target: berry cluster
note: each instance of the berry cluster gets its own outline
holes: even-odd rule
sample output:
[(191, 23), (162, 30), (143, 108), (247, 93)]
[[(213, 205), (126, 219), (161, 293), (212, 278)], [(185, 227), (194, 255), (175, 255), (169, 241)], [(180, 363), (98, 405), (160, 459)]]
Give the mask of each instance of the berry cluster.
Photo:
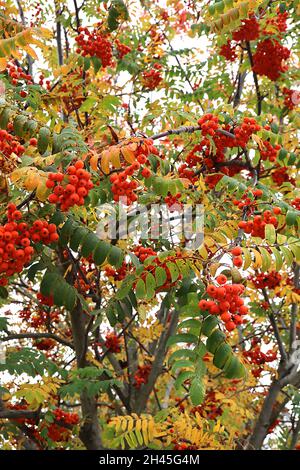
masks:
[(267, 76), (270, 80), (275, 81), (279, 78), (281, 74), (287, 70), (287, 66), (283, 63), (290, 57), (290, 50), (280, 44), (277, 40), (268, 38), (258, 43), (256, 51), (253, 57), (253, 71), (259, 75), (263, 75)]
[(232, 44), (232, 43), (229, 39), (226, 44), (222, 45), (220, 49), (220, 55), (221, 55), (231, 62), (234, 62), (237, 57), (236, 48), (236, 46)]
[(60, 423), (68, 425), (77, 425), (79, 422), (79, 417), (77, 413), (74, 413), (66, 412), (59, 408), (58, 408), (54, 410), (54, 414), (55, 420), (59, 422)]
[(233, 32), (232, 38), (236, 41), (252, 41), (258, 39), (259, 35), (259, 24), (255, 16), (253, 16), (249, 18), (242, 21), (242, 25), (237, 31)]
[(300, 102), (300, 92), (296, 90), (290, 89), (289, 89), (286, 87), (284, 87), (282, 91), (283, 91), (284, 97), (284, 106), (290, 110), (293, 110)]
[(33, 247), (31, 246), (30, 235), (27, 224), (23, 222), (16, 222), (22, 218), (21, 213), (14, 204), (8, 204), (7, 215), (8, 221), (4, 226), (0, 226), (0, 262), (1, 284), (3, 285), (7, 283), (7, 278), (22, 271), (25, 264), (26, 264), (30, 261), (34, 251)]
[(181, 193), (177, 193), (177, 194), (173, 196), (169, 193), (165, 198), (165, 201), (169, 208), (170, 212), (180, 211), (182, 209), (183, 205), (179, 200), (181, 197)]
[(39, 292), (37, 295), (37, 298), (42, 305), (45, 305), (50, 307), (54, 305), (54, 300), (52, 295), (50, 296), (45, 296)]
[(94, 186), (91, 180), (91, 175), (88, 171), (84, 169), (84, 161), (79, 160), (67, 168), (67, 174), (59, 172), (57, 173), (49, 173), (47, 182), (46, 183), (47, 188), (53, 189), (53, 193), (50, 194), (48, 198), (49, 202), (55, 204), (59, 204), (62, 211), (66, 211), (71, 207), (76, 206), (83, 206), (85, 197)]
[[(249, 363), (261, 366), (266, 363), (271, 362), (277, 359), (277, 352), (273, 350), (263, 353), (260, 347), (256, 338), (251, 341), (251, 350), (243, 351), (243, 355), (249, 362)], [(252, 370), (252, 374), (256, 377), (260, 376), (264, 368), (260, 367)]]
[(275, 162), (277, 158), (278, 153), (281, 148), (282, 147), (278, 144), (277, 143), (274, 147), (269, 141), (265, 141), (263, 142), (264, 148), (264, 150), (260, 150), (261, 159), (265, 161), (268, 160), (271, 162)]
[(25, 150), (24, 146), (20, 144), (18, 140), (12, 135), (5, 130), (0, 129), (0, 169), (2, 173), (7, 174), (11, 172), (15, 168), (17, 164), (17, 157), (21, 157)]
[(144, 71), (142, 74), (141, 82), (144, 87), (149, 90), (153, 90), (159, 86), (163, 79), (161, 75), (160, 69), (162, 68), (161, 64), (157, 63), (155, 63), (152, 68), (148, 71)]
[(277, 228), (278, 224), (278, 220), (276, 216), (280, 214), (281, 210), (277, 207), (273, 209), (273, 213), (269, 210), (264, 211), (262, 215), (255, 215), (252, 221), (240, 221), (238, 225), (240, 229), (242, 229), (245, 233), (250, 234), (254, 237), (259, 237), (263, 239), (265, 238), (265, 225), (270, 224)]
[(14, 86), (18, 85), (19, 81), (23, 80), (28, 84), (32, 84), (33, 82), (32, 76), (30, 74), (26, 74), (21, 67), (18, 66), (12, 63), (8, 64), (6, 69), (9, 77), (11, 77), (12, 81), (12, 83)]
[(138, 389), (142, 386), (140, 385), (146, 384), (148, 380), (149, 375), (151, 371), (151, 365), (147, 364), (141, 366), (140, 367), (139, 365), (137, 371), (134, 376), (135, 384), (134, 382), (134, 387)]
[(258, 198), (262, 196), (263, 195), (263, 191), (259, 189), (249, 189), (251, 190), (245, 192), (241, 197), (240, 200), (235, 199), (231, 202), (240, 209), (248, 208), (247, 209), (247, 214), (251, 214), (256, 206), (257, 204), (256, 198)]
[(27, 322), (29, 326), (32, 326), (33, 328), (37, 328), (43, 325), (47, 325), (61, 322), (59, 311), (48, 312), (44, 309), (39, 307), (34, 309), (33, 307), (29, 306), (24, 308), (18, 312), (18, 316)]
[(215, 134), (219, 126), (219, 118), (210, 113), (203, 116), (203, 117), (198, 120), (198, 123), (201, 128), (202, 135), (205, 137), (205, 136), (209, 135), (213, 137)]
[(131, 52), (131, 48), (128, 46), (122, 43), (117, 39), (116, 38), (115, 43), (118, 52), (118, 56), (121, 60), (127, 54)]
[(111, 332), (107, 334), (105, 338), (105, 347), (110, 351), (108, 352), (116, 353), (120, 353), (121, 351), (121, 339), (113, 332)]
[(274, 31), (274, 25), (278, 30), (278, 32), (285, 32), (287, 29), (287, 25), (288, 13), (287, 11), (281, 12), (278, 9), (277, 13), (277, 16), (273, 18), (268, 18), (266, 22), (266, 30), (262, 31), (266, 34), (268, 34), (268, 25), (272, 26), (272, 28), (270, 31), (272, 34)]
[(292, 202), (291, 200), (291, 205), (297, 209), (298, 210), (300, 210), (300, 197), (296, 197)]
[(56, 343), (53, 339), (49, 338), (42, 338), (44, 339), (39, 339), (35, 341), (34, 345), (38, 350), (45, 351), (47, 352), (51, 350), (55, 347)]
[(51, 84), (50, 80), (45, 80), (45, 76), (42, 74), (40, 74), (39, 77), (39, 85), (41, 86), (45, 86), (46, 89), (49, 90), (51, 89)]
[(261, 128), (257, 123), (255, 119), (253, 118), (249, 118), (245, 117), (243, 120), (242, 124), (234, 129), (235, 141), (233, 144), (235, 146), (245, 148), (252, 134), (259, 131)]
[(241, 256), (242, 254), (242, 250), (239, 246), (235, 246), (237, 247), (232, 248), (230, 252), (232, 254), (233, 258), (233, 264), (238, 268), (242, 267), (243, 263), (243, 260)]
[(91, 31), (86, 27), (79, 27), (79, 35), (75, 39), (79, 47), (76, 51), (78, 53), (85, 57), (87, 56), (94, 57), (98, 57), (101, 61), (103, 69), (113, 64), (113, 58), (112, 45), (109, 40), (109, 36), (100, 31), (99, 28), (96, 28)]
[(286, 166), (282, 167), (279, 167), (274, 170), (271, 174), (272, 179), (274, 183), (275, 183), (279, 186), (281, 186), (283, 183), (288, 182), (294, 185), (296, 184), (296, 180), (288, 174), (288, 167), (284, 167)]
[(242, 316), (248, 314), (248, 307), (245, 306), (243, 300), (240, 296), (244, 291), (244, 286), (241, 284), (227, 284), (227, 277), (224, 275), (218, 275), (216, 280), (220, 287), (211, 284), (207, 286), (206, 293), (212, 300), (201, 299), (199, 303), (199, 308), (204, 311), (206, 310), (210, 312), (210, 314), (216, 315), (220, 315), (221, 320), (225, 322), (225, 327), (229, 332), (235, 329), (237, 325), (243, 323)]
[(58, 241), (59, 237), (57, 233), (57, 229), (56, 225), (52, 223), (50, 224), (46, 221), (40, 220), (36, 220), (33, 224), (31, 228), (29, 228), (30, 239), (35, 243), (39, 243), (40, 242), (46, 245)]
[(120, 281), (124, 279), (126, 277), (127, 273), (128, 266), (126, 262), (124, 260), (122, 264), (117, 270), (116, 270), (109, 266), (106, 266), (105, 269), (105, 273), (107, 277), (113, 277), (115, 281)]
[(139, 162), (135, 162), (123, 171), (119, 174), (115, 173), (110, 176), (110, 182), (112, 183), (111, 190), (113, 194), (114, 201), (118, 201), (121, 199), (128, 205), (137, 200), (137, 196), (133, 191), (138, 188), (138, 183), (135, 181), (129, 181), (128, 178), (129, 176), (133, 176), (134, 172), (138, 171), (140, 168)]
[(273, 289), (278, 286), (279, 286), (282, 279), (282, 277), (278, 272), (274, 271), (273, 271), (269, 273), (262, 273), (255, 275), (257, 276), (252, 276), (249, 278), (254, 285), (257, 289), (262, 289), (266, 288)]

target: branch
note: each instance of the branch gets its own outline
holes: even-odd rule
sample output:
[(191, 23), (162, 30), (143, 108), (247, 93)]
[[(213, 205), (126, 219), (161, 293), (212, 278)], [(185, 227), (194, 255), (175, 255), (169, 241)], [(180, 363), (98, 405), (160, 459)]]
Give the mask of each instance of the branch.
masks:
[(259, 116), (261, 115), (262, 107), (262, 102), (263, 98), (260, 92), (260, 90), (258, 82), (257, 75), (253, 70), (253, 65), (254, 65), (252, 53), (250, 43), (248, 40), (246, 43), (246, 47), (253, 74), (253, 78), (255, 86), (257, 98), (257, 115)]
[(21, 333), (17, 334), (11, 333), (13, 334), (9, 334), (5, 337), (0, 339), (0, 341), (9, 341), (19, 339), (29, 339), (50, 338), (70, 348), (74, 349), (74, 346), (69, 342), (57, 335), (52, 333)]

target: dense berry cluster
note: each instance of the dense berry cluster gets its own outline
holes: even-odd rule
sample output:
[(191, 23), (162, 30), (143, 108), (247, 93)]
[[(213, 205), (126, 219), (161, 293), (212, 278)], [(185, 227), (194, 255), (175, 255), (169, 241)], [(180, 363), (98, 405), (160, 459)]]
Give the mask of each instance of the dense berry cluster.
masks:
[(45, 309), (40, 307), (34, 308), (32, 306), (28, 306), (21, 309), (18, 313), (19, 318), (26, 320), (27, 324), (33, 328), (37, 328), (43, 325), (56, 324), (61, 321), (60, 314), (58, 311), (53, 311), (49, 312)]
[(300, 102), (300, 92), (296, 90), (290, 89), (289, 89), (286, 87), (283, 88), (284, 100), (284, 106), (290, 110), (293, 110)]
[(123, 280), (126, 276), (127, 274), (128, 266), (126, 262), (124, 260), (122, 264), (117, 270), (109, 266), (106, 266), (104, 271), (107, 277), (113, 277), (115, 281), (119, 281)]
[(169, 208), (170, 212), (180, 211), (181, 210), (183, 206), (182, 202), (180, 202), (181, 194), (182, 193), (178, 193), (175, 195), (171, 195), (170, 193), (165, 197), (165, 201)]
[(35, 340), (34, 345), (37, 349), (43, 351), (47, 352), (52, 350), (55, 347), (56, 343), (53, 339), (49, 338), (42, 338), (44, 339), (39, 339)]
[(248, 363), (254, 364), (261, 367), (254, 368), (251, 372), (255, 377), (259, 377), (264, 369), (261, 366), (266, 363), (272, 362), (277, 359), (277, 352), (273, 350), (267, 351), (266, 353), (262, 352), (259, 343), (258, 345), (258, 341), (255, 337), (251, 342), (251, 346), (250, 350), (243, 351), (243, 356), (250, 362)]
[(21, 67), (18, 66), (13, 63), (9, 63), (6, 68), (8, 75), (12, 80), (12, 84), (15, 86), (19, 84), (19, 81), (23, 80), (28, 84), (32, 84), (33, 82), (32, 76), (30, 74), (26, 74)]
[(201, 299), (199, 303), (199, 308), (204, 311), (206, 310), (215, 315), (220, 315), (221, 320), (225, 323), (225, 327), (228, 331), (232, 331), (239, 324), (243, 323), (242, 316), (248, 314), (248, 307), (245, 306), (243, 300), (240, 296), (244, 291), (244, 286), (241, 284), (227, 284), (227, 277), (224, 275), (218, 275), (216, 280), (220, 287), (211, 284), (207, 286), (206, 293), (212, 300)]
[(201, 128), (202, 135), (205, 136), (209, 135), (213, 137), (215, 134), (219, 126), (219, 118), (210, 113), (203, 116), (203, 117), (198, 120), (198, 123)]
[(105, 347), (110, 351), (108, 352), (116, 353), (120, 353), (121, 351), (121, 338), (119, 338), (114, 332), (110, 332), (106, 335), (105, 340)]
[(287, 66), (283, 63), (290, 57), (290, 50), (280, 44), (277, 40), (268, 38), (258, 43), (256, 51), (253, 57), (253, 71), (259, 75), (263, 75), (267, 76), (270, 80), (275, 81), (279, 78), (281, 74), (287, 70)]
[(255, 276), (251, 276), (250, 279), (256, 288), (261, 289), (267, 288), (269, 289), (273, 289), (281, 284), (282, 277), (278, 272), (274, 271), (273, 271), (269, 273), (262, 273), (258, 274)]
[(233, 43), (229, 40), (228, 39), (227, 43), (222, 45), (220, 49), (220, 55), (221, 55), (231, 62), (234, 62), (237, 57), (236, 48), (236, 46), (232, 44)]
[(277, 207), (273, 209), (273, 213), (269, 210), (264, 211), (263, 214), (254, 216), (253, 220), (249, 221), (240, 221), (238, 225), (240, 229), (242, 229), (245, 233), (250, 234), (255, 237), (265, 238), (265, 225), (270, 224), (277, 228), (278, 226), (278, 220), (276, 216), (280, 214), (281, 210)]
[(137, 197), (134, 191), (138, 187), (138, 183), (135, 181), (131, 181), (127, 178), (130, 176), (133, 176), (134, 172), (139, 171), (140, 167), (139, 162), (135, 162), (120, 173), (115, 173), (110, 176), (110, 181), (112, 184), (111, 188), (113, 195), (114, 201), (118, 201), (121, 199), (125, 204), (129, 205), (137, 200)]
[(45, 305), (50, 307), (54, 305), (54, 300), (52, 295), (50, 296), (45, 296), (39, 292), (37, 295), (37, 298), (42, 305)]
[(142, 84), (145, 88), (149, 90), (153, 90), (159, 86), (163, 79), (161, 75), (161, 71), (160, 71), (162, 67), (160, 63), (155, 63), (151, 69), (142, 73), (142, 77), (141, 80)]
[(135, 384), (134, 382), (134, 387), (138, 389), (144, 384), (146, 384), (148, 380), (149, 375), (151, 371), (151, 365), (147, 364), (140, 366), (139, 364), (137, 371), (134, 376)]
[(275, 162), (277, 158), (278, 153), (281, 148), (282, 147), (278, 144), (277, 144), (273, 146), (269, 141), (265, 141), (263, 142), (264, 148), (264, 150), (260, 150), (261, 159), (265, 161), (268, 160), (271, 162)]
[(44, 220), (36, 220), (33, 224), (29, 229), (30, 238), (35, 244), (40, 242), (46, 245), (58, 241), (59, 237), (57, 233), (57, 228), (55, 224), (51, 223), (50, 224)]
[(46, 183), (47, 188), (54, 190), (48, 197), (49, 202), (55, 204), (59, 204), (62, 211), (66, 211), (71, 207), (76, 206), (74, 205), (83, 206), (85, 198), (93, 187), (94, 186), (91, 180), (91, 175), (88, 171), (84, 169), (84, 161), (79, 160), (67, 168), (67, 174), (59, 172), (57, 173), (49, 173), (47, 182)]
[(21, 211), (17, 210), (15, 204), (8, 204), (7, 215), (8, 222), (4, 225), (0, 225), (0, 272), (1, 280), (0, 278), (1, 285), (7, 284), (7, 278), (8, 278), (16, 273), (20, 273), (28, 262), (29, 263), (34, 252), (33, 248), (31, 245), (30, 234), (27, 223), (19, 222), (22, 217)]
[(112, 43), (110, 41), (108, 35), (102, 32), (97, 27), (91, 31), (86, 27), (79, 27), (79, 35), (75, 39), (78, 45), (77, 53), (80, 53), (82, 56), (87, 57), (85, 56), (98, 57), (101, 61), (103, 69), (112, 65), (113, 61)]
[(232, 38), (236, 41), (252, 41), (258, 39), (259, 35), (259, 24), (255, 16), (253, 16), (249, 18), (242, 21), (242, 25), (241, 26), (237, 31), (233, 32)]
[(298, 210), (300, 210), (300, 197), (296, 197), (292, 202), (291, 200), (291, 205), (297, 209)]
[(71, 425), (77, 425), (79, 421), (79, 417), (77, 413), (72, 413), (63, 411), (61, 408), (58, 408), (54, 410), (54, 417), (56, 421), (62, 424)]
[(235, 139), (234, 146), (238, 146), (244, 148), (245, 148), (250, 138), (254, 133), (258, 132), (261, 128), (257, 123), (255, 119), (253, 118), (249, 118), (245, 117), (243, 120), (242, 124), (239, 126), (235, 127), (234, 131)]
[(296, 184), (296, 180), (288, 174), (288, 167), (284, 166), (285, 167), (279, 167), (272, 171), (271, 175), (273, 182), (280, 186), (284, 183), (288, 182), (294, 185)]
[(274, 25), (280, 34), (280, 32), (285, 32), (287, 29), (287, 25), (288, 13), (287, 11), (281, 12), (278, 9), (277, 13), (277, 16), (273, 18), (267, 18), (266, 25), (266, 30), (262, 32), (266, 34), (268, 34), (268, 26), (272, 26), (272, 28), (270, 31), (271, 33), (274, 32)]
[(25, 150), (24, 146), (20, 144), (18, 140), (12, 135), (8, 132), (6, 130), (0, 129), (0, 169), (2, 173), (7, 174), (11, 172), (15, 168), (17, 164), (17, 157), (21, 157)]
[(117, 39), (116, 38), (115, 43), (118, 52), (118, 56), (121, 60), (127, 54), (131, 52), (131, 48), (128, 46), (122, 43)]

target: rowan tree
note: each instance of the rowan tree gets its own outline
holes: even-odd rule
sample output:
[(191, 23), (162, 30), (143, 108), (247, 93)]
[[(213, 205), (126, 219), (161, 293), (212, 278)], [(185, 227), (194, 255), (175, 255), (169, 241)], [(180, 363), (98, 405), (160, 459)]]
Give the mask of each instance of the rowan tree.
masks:
[[(299, 287), (300, 243), (299, 239), (300, 197), (298, 188), (299, 150), (298, 33), (299, 2), (295, 1), (221, 0), (216, 2), (190, 1), (81, 0), (44, 2), (9, 0), (0, 3), (0, 171), (0, 227), (1, 365), (0, 437), (2, 449), (171, 449), (299, 449), (300, 358)], [(103, 239), (100, 228), (107, 213), (118, 218), (115, 232)], [(188, 231), (177, 233), (178, 223), (188, 206), (193, 219)], [(195, 240), (195, 218), (203, 207), (202, 242)], [(144, 209), (156, 219), (147, 229), (139, 217)], [(168, 208), (169, 225), (165, 232), (162, 210)], [(125, 218), (126, 237), (118, 217), (121, 212)]]

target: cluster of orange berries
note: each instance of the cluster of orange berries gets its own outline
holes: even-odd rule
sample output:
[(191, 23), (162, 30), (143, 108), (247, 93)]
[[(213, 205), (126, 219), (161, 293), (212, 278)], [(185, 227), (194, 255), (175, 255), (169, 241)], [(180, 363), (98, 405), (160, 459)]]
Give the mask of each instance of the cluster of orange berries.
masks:
[(170, 210), (170, 212), (180, 211), (182, 209), (183, 205), (179, 200), (181, 197), (181, 193), (178, 193), (175, 195), (168, 194), (164, 199)]
[(84, 205), (84, 200), (88, 193), (94, 186), (91, 180), (91, 175), (88, 171), (84, 169), (84, 161), (79, 160), (67, 168), (67, 174), (59, 172), (57, 173), (51, 173), (48, 175), (48, 179), (46, 183), (47, 188), (53, 189), (53, 192), (49, 195), (48, 200), (50, 203), (59, 204), (62, 211), (66, 211), (71, 207), (76, 206), (74, 205), (80, 206)]
[(76, 51), (78, 53), (85, 57), (87, 56), (94, 57), (98, 57), (101, 61), (102, 67), (105, 68), (112, 65), (113, 59), (112, 45), (109, 39), (109, 35), (102, 32), (97, 28), (96, 28), (91, 31), (86, 27), (79, 27), (79, 35), (75, 39), (79, 47)]
[(242, 256), (241, 258), (242, 253), (242, 249), (238, 246), (237, 246), (233, 248), (232, 248), (230, 252), (232, 254), (233, 258), (233, 265), (237, 267), (238, 268), (242, 267), (243, 263)]
[(77, 425), (79, 421), (79, 417), (77, 413), (72, 413), (63, 411), (61, 408), (58, 408), (54, 410), (54, 417), (57, 422), (62, 423), (69, 425)]
[(278, 144), (277, 143), (274, 147), (269, 141), (265, 141), (263, 142), (264, 148), (264, 150), (260, 150), (261, 159), (265, 161), (268, 160), (271, 162), (275, 162), (277, 158), (278, 153), (281, 148), (282, 147)]
[(33, 82), (32, 76), (30, 74), (26, 74), (22, 69), (22, 68), (12, 63), (8, 64), (6, 69), (9, 76), (12, 80), (12, 84), (15, 86), (19, 84), (17, 83), (22, 80), (25, 80), (28, 84), (32, 84)]
[(300, 101), (300, 95), (299, 91), (291, 89), (285, 87), (283, 88), (284, 100), (284, 106), (288, 108), (290, 110), (294, 109)]
[(24, 153), (25, 149), (19, 142), (15, 137), (5, 130), (0, 129), (0, 167), (1, 171), (5, 174), (10, 173), (17, 164), (16, 157), (20, 157)]
[(124, 56), (131, 52), (131, 48), (128, 46), (122, 43), (117, 39), (116, 38), (115, 43), (118, 53), (118, 55), (120, 59), (123, 59)]
[[(249, 363), (260, 366), (266, 363), (271, 362), (277, 359), (277, 352), (273, 349), (265, 353), (263, 353), (258, 343), (257, 337), (251, 341), (251, 349), (243, 352), (243, 356), (248, 359)], [(252, 370), (252, 374), (256, 377), (260, 376), (264, 368), (260, 367)]]
[(49, 224), (46, 220), (36, 220), (33, 224), (31, 228), (29, 228), (29, 232), (31, 240), (35, 243), (41, 242), (46, 245), (58, 241), (59, 237), (56, 225), (52, 223)]
[(252, 134), (259, 131), (261, 127), (256, 121), (254, 118), (249, 118), (245, 117), (243, 120), (242, 124), (234, 129), (234, 133), (235, 137), (234, 146), (239, 146), (243, 148), (245, 148)]
[(28, 224), (24, 222), (18, 222), (22, 217), (22, 213), (17, 208), (15, 204), (9, 203), (7, 210), (7, 216), (8, 222), (4, 225), (0, 227), (0, 269), (1, 277), (0, 281), (1, 285), (6, 285), (8, 281), (8, 278), (16, 273), (20, 273), (28, 262), (29, 263), (35, 250), (31, 245), (31, 229), (29, 229)]
[(288, 67), (284, 63), (290, 56), (290, 50), (281, 44), (275, 39), (268, 38), (258, 43), (255, 54), (253, 56), (253, 71), (259, 75), (263, 75), (267, 76), (270, 80), (275, 81), (279, 78), (282, 73), (286, 71)]
[(232, 201), (234, 205), (238, 207), (239, 209), (243, 209), (247, 207), (249, 212), (250, 212), (254, 209), (256, 205), (256, 201), (251, 198), (251, 195), (255, 198), (261, 197), (263, 195), (263, 191), (259, 189), (251, 189), (242, 195), (240, 200), (235, 199)]
[(270, 224), (277, 228), (278, 224), (278, 220), (276, 216), (277, 215), (281, 214), (281, 210), (279, 207), (275, 207), (272, 209), (273, 213), (269, 210), (264, 211), (262, 215), (255, 215), (252, 221), (240, 221), (238, 225), (240, 229), (242, 229), (245, 233), (250, 234), (255, 237), (265, 238), (265, 225)]
[(298, 210), (300, 210), (300, 197), (296, 197), (291, 203), (291, 205), (297, 209)]
[(142, 78), (141, 81), (144, 87), (150, 90), (153, 90), (159, 86), (163, 79), (161, 75), (160, 69), (162, 68), (161, 64), (157, 63), (155, 63), (152, 68), (148, 71), (144, 71), (142, 74)]
[(137, 371), (134, 376), (135, 384), (134, 382), (134, 387), (138, 389), (144, 384), (146, 384), (148, 380), (149, 375), (151, 371), (151, 365), (148, 365), (146, 364), (141, 366), (139, 364)]
[(202, 135), (205, 136), (209, 135), (213, 137), (215, 134), (219, 126), (219, 118), (210, 113), (205, 115), (198, 120), (198, 123), (201, 128)]
[(242, 25), (241, 26), (237, 31), (233, 32), (233, 40), (238, 41), (250, 41), (258, 39), (259, 35), (259, 24), (255, 16), (253, 16), (249, 18), (242, 21)]
[(107, 334), (105, 338), (105, 346), (108, 350), (109, 352), (116, 353), (120, 353), (121, 351), (121, 339), (113, 332), (111, 332)]
[(227, 284), (227, 277), (222, 274), (217, 276), (216, 280), (219, 285), (219, 287), (212, 284), (208, 285), (206, 289), (206, 293), (212, 300), (201, 299), (199, 303), (199, 308), (204, 311), (208, 311), (214, 315), (220, 315), (221, 320), (225, 323), (225, 327), (227, 331), (231, 331), (235, 329), (237, 325), (242, 324), (243, 322), (242, 316), (248, 314), (248, 307), (244, 305), (244, 301), (239, 295), (243, 294), (245, 287), (241, 284)]
[(113, 194), (114, 201), (118, 202), (121, 198), (127, 205), (129, 205), (137, 200), (137, 196), (133, 191), (138, 188), (138, 183), (135, 181), (129, 181), (128, 178), (129, 176), (133, 176), (134, 172), (139, 171), (140, 167), (140, 162), (136, 161), (119, 174), (115, 173), (110, 176), (110, 182), (112, 183), (111, 190)]
[(280, 186), (284, 183), (287, 182), (292, 183), (290, 184), (294, 185), (296, 184), (296, 180), (288, 174), (288, 167), (284, 166), (285, 167), (279, 167), (274, 170), (271, 174), (271, 175), (273, 182)]
[(255, 275), (257, 276), (252, 276), (249, 278), (256, 288), (261, 289), (267, 288), (272, 289), (273, 289), (279, 285), (282, 279), (282, 277), (279, 272), (273, 271), (269, 273), (262, 273)]
[(58, 311), (54, 311), (48, 312), (44, 309), (39, 307), (37, 309), (33, 309), (30, 305), (29, 307), (25, 307), (20, 311), (18, 312), (18, 316), (22, 319), (26, 320), (29, 326), (37, 328), (43, 325), (50, 324), (59, 323), (61, 319), (60, 320), (60, 315)]
[(45, 80), (45, 78), (43, 74), (40, 74), (39, 77), (39, 85), (41, 86), (45, 86), (47, 90), (50, 90), (51, 88), (51, 84), (50, 80)]
[(122, 264), (117, 270), (109, 266), (106, 266), (104, 271), (107, 277), (113, 277), (115, 281), (120, 281), (124, 279), (126, 277), (127, 273), (128, 266), (126, 262), (124, 260)]
[(39, 292), (37, 295), (37, 298), (42, 305), (45, 305), (50, 307), (54, 305), (54, 299), (52, 295), (48, 296), (44, 296), (43, 294)]

